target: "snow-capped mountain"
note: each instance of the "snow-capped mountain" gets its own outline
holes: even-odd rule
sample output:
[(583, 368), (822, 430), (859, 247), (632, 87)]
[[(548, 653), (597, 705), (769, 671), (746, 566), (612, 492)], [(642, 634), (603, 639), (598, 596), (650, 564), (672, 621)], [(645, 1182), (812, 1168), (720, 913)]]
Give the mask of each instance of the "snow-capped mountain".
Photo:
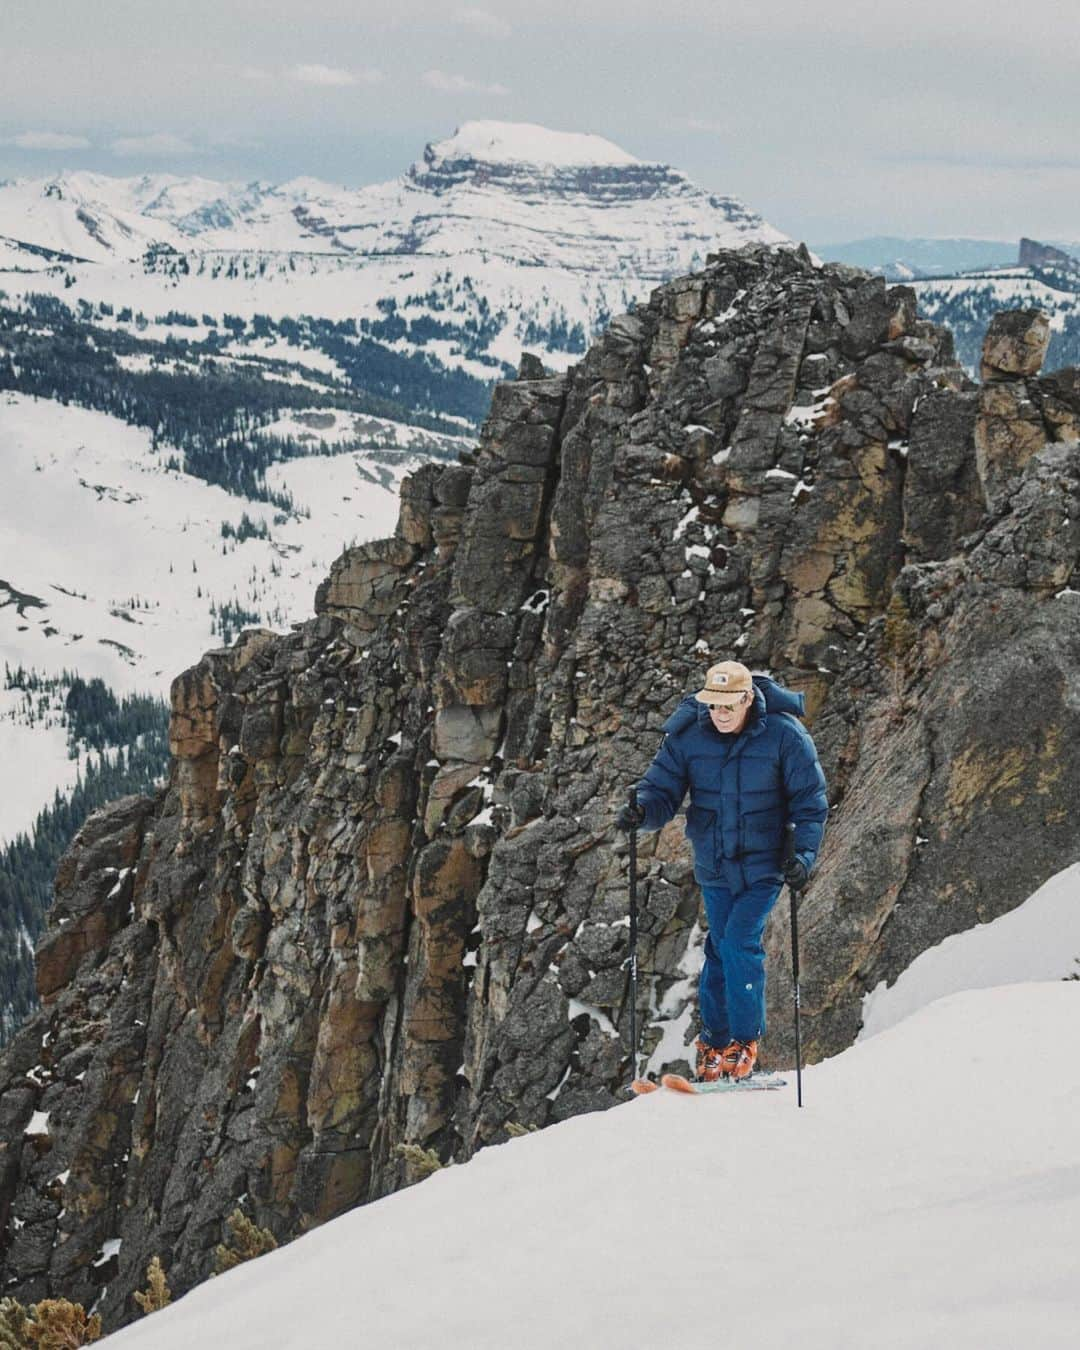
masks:
[(749, 242), (786, 243), (786, 237), (737, 199), (707, 193), (670, 166), (642, 161), (600, 136), (558, 132), (527, 124), (475, 122), (426, 147), (421, 158), (393, 182), (348, 190), (303, 177), (281, 185), (224, 183), (160, 174), (123, 179), (82, 172), (0, 185), (0, 284), (10, 295), (34, 291), (156, 315), (186, 310), (195, 318), (315, 315), (338, 321), (367, 321), (377, 339), (396, 351), (418, 350), (446, 365), (490, 381), (527, 346), (558, 367), (566, 365), (607, 317), (628, 308), (659, 282), (702, 263), (709, 250)]

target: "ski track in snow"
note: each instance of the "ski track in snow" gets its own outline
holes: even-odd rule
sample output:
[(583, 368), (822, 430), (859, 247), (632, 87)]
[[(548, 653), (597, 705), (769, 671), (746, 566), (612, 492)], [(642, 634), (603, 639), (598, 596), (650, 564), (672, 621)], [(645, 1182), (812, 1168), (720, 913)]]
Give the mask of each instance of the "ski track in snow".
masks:
[[(660, 1092), (486, 1150), (400, 1193), (353, 1211), (255, 1261), (207, 1282), (165, 1310), (114, 1335), (116, 1350), (188, 1350), (209, 1325), (229, 1350), (308, 1350), (313, 1344), (427, 1350), (435, 1344), (477, 1350), (548, 1350), (554, 1345), (616, 1350), (649, 1345), (754, 1350), (1005, 1350), (1075, 1348), (1080, 1299), (1076, 1263), (1080, 1226), (1080, 983), (1025, 984), (955, 995), (804, 1074), (804, 1110), (796, 1110), (793, 1085), (773, 1093), (695, 1098)], [(1002, 1065), (1024, 1063), (1023, 1091), (1003, 1091)], [(417, 1241), (424, 1243), (421, 1278), (417, 1274)]]

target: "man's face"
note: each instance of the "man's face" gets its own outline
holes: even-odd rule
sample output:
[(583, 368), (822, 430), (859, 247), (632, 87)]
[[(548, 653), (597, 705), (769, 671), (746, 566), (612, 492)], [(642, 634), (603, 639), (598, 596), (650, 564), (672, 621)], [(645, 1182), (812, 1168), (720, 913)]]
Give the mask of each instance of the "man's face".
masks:
[(736, 733), (742, 730), (748, 716), (752, 699), (752, 694), (744, 693), (737, 704), (717, 705), (710, 706), (710, 718), (715, 728), (719, 731), (725, 733)]

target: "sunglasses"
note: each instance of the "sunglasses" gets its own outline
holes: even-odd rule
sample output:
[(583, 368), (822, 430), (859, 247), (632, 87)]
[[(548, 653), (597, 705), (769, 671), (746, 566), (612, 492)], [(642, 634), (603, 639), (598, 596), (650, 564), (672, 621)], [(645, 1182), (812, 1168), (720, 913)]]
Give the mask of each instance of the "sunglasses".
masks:
[(722, 712), (733, 712), (738, 708), (744, 705), (746, 701), (746, 697), (744, 694), (736, 703), (720, 705), (712, 705), (713, 711)]

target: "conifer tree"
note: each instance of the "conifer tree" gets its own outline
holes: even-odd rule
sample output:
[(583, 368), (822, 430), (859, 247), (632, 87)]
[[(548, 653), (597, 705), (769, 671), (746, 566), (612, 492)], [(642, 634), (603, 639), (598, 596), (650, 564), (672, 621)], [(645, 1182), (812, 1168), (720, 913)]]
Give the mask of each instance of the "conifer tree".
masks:
[(100, 1339), (102, 1327), (100, 1315), (88, 1316), (82, 1305), (65, 1299), (48, 1299), (31, 1306), (27, 1333), (29, 1346), (36, 1350), (75, 1350)]
[(15, 1298), (5, 1298), (0, 1301), (0, 1350), (25, 1350), (30, 1344), (28, 1337), (29, 1324), (26, 1310)]
[(145, 1292), (135, 1291), (134, 1299), (145, 1315), (162, 1309), (171, 1302), (171, 1294), (163, 1267), (158, 1256), (154, 1255), (146, 1271), (148, 1287)]
[(221, 1274), (241, 1263), (258, 1257), (277, 1248), (277, 1241), (269, 1230), (259, 1228), (237, 1207), (228, 1218), (227, 1223), (231, 1234), (226, 1243), (215, 1247), (215, 1265), (214, 1274)]
[(433, 1149), (424, 1149), (418, 1145), (402, 1143), (397, 1146), (397, 1153), (405, 1160), (416, 1179), (422, 1179), (443, 1168), (443, 1164)]

